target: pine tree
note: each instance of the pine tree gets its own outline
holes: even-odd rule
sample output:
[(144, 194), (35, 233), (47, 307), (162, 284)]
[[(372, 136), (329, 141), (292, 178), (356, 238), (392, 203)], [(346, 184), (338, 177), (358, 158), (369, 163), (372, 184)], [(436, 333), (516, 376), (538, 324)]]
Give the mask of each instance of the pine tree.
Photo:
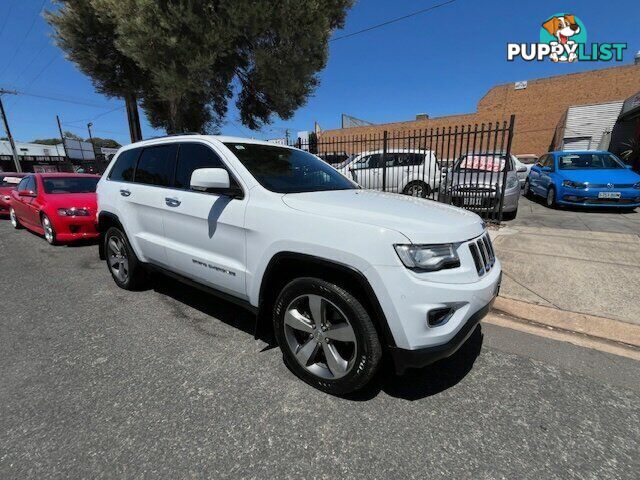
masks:
[(80, 69), (92, 78), (98, 90), (108, 95), (122, 96), (131, 92), (141, 97), (144, 110), (153, 126), (165, 128), (169, 132), (214, 130), (224, 120), (230, 99), (235, 98), (242, 122), (252, 130), (270, 122), (274, 115), (286, 120), (304, 103), (318, 85), (318, 72), (326, 65), (329, 38), (333, 30), (342, 26), (351, 0), (65, 0), (60, 11), (47, 15), (55, 30), (58, 43)]

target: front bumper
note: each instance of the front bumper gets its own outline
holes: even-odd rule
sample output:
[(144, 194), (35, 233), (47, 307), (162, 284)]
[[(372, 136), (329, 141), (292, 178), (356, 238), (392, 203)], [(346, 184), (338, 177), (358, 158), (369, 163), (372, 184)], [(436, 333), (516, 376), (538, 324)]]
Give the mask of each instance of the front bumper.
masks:
[(472, 315), (453, 338), (444, 344), (412, 350), (398, 348), (396, 347), (389, 347), (389, 352), (393, 361), (397, 375), (401, 375), (409, 368), (421, 368), (442, 359), (449, 357), (459, 350), (473, 333), (477, 325), (488, 313), (493, 303), (493, 299), (491, 302)]
[[(640, 190), (632, 188), (624, 188), (620, 189), (616, 188), (610, 189), (597, 188), (577, 189), (562, 187), (557, 198), (557, 203), (565, 205), (570, 205), (590, 207), (616, 207), (627, 208), (640, 206)], [(609, 193), (614, 192), (620, 193), (620, 198), (616, 199), (597, 198), (601, 192)]]
[[(455, 192), (449, 194), (450, 201), (452, 205), (470, 210), (476, 212), (498, 211), (500, 198), (496, 192), (475, 192), (471, 191), (463, 192)], [(521, 193), (519, 184), (517, 187), (507, 190), (504, 197), (503, 208), (503, 212), (513, 212), (517, 210), (520, 193)]]
[(51, 219), (56, 233), (56, 240), (60, 242), (71, 242), (83, 240), (89, 240), (99, 238), (100, 235), (97, 229), (95, 215), (80, 217), (62, 217), (58, 216), (54, 219)]
[[(453, 340), (473, 316), (491, 303), (497, 294), (501, 280), (501, 265), (497, 258), (489, 271), (480, 276), (477, 273), (470, 253), (463, 259), (460, 277), (468, 278), (474, 276), (478, 279), (455, 284), (458, 275), (452, 271), (445, 270), (431, 274), (416, 273), (402, 266), (381, 266), (373, 267), (364, 272), (378, 300), (391, 337), (386, 340), (390, 347), (405, 350), (417, 350), (427, 348), (440, 348)], [(431, 312), (448, 308), (452, 312), (443, 323), (430, 324), (428, 316)]]
[(10, 207), (10, 202), (6, 200), (3, 197), (5, 196), (0, 196), (0, 216), (7, 216), (9, 215)]

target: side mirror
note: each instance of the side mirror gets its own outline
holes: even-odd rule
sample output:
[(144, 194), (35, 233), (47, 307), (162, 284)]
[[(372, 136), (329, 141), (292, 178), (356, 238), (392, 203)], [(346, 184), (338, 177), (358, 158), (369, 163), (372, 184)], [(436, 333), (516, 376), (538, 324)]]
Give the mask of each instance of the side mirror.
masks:
[(523, 173), (527, 172), (527, 168), (526, 166), (522, 166), (517, 169), (518, 174), (519, 173)]
[(626, 168), (631, 170), (633, 167), (633, 165), (625, 165)]
[(242, 196), (242, 190), (236, 187), (231, 187), (229, 175), (225, 169), (219, 168), (203, 168), (193, 170), (189, 187), (193, 190), (228, 196), (232, 198), (238, 198)]
[(30, 197), (31, 197), (35, 198), (37, 195), (36, 193), (30, 190), (19, 190), (18, 193), (19, 196)]
[(540, 169), (544, 172), (550, 172), (552, 171), (551, 167), (547, 166), (545, 166)]

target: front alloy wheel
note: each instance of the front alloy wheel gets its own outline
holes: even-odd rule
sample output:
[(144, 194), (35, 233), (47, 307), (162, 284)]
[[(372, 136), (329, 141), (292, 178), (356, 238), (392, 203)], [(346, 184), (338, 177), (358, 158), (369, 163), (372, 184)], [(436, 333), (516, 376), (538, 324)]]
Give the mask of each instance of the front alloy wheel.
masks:
[(555, 190), (552, 186), (552, 188), (549, 188), (549, 189), (546, 196), (546, 203), (547, 207), (552, 208), (554, 208), (556, 204), (555, 195)]
[(107, 258), (110, 270), (113, 276), (118, 279), (121, 283), (125, 284), (127, 282), (129, 275), (129, 262), (125, 246), (121, 238), (112, 235), (107, 242)]
[(361, 389), (374, 377), (381, 363), (382, 350), (376, 329), (366, 309), (350, 292), (335, 284), (316, 278), (297, 278), (284, 287), (277, 300), (274, 310), (274, 326), (276, 337), (286, 363), (293, 373), (314, 387), (335, 395), (343, 395)]
[(288, 346), (301, 366), (311, 373), (322, 378), (335, 379), (344, 377), (352, 368), (356, 355), (356, 340), (354, 331), (345, 314), (334, 304), (329, 300), (318, 295), (308, 294), (296, 298), (287, 307), (284, 319), (286, 337)]
[(50, 220), (46, 214), (42, 214), (41, 221), (42, 227), (44, 232), (44, 236), (46, 240), (49, 244), (54, 245), (55, 243), (55, 232), (52, 224)]

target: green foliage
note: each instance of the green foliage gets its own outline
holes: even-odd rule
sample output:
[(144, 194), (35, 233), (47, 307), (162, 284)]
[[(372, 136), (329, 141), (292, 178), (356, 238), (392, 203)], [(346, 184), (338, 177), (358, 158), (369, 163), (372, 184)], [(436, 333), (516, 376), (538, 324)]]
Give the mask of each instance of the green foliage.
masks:
[[(93, 144), (96, 149), (99, 148), (119, 148), (121, 145), (116, 141), (112, 139), (103, 138), (99, 137), (93, 137)], [(85, 141), (90, 142), (91, 140), (90, 139), (86, 139)]]
[(31, 142), (32, 143), (46, 145), (54, 145), (61, 144), (62, 142), (60, 138), (48, 138), (46, 139), (36, 139)]
[(100, 93), (122, 97), (129, 92), (137, 94), (152, 125), (172, 132), (213, 130), (223, 121), (230, 100), (235, 96), (241, 120), (249, 128), (255, 129), (271, 121), (273, 114), (287, 120), (303, 105), (319, 83), (318, 72), (327, 64), (328, 40), (333, 29), (342, 27), (346, 13), (354, 0), (63, 0), (61, 9), (46, 16), (54, 27), (58, 44), (81, 69), (90, 76)]

